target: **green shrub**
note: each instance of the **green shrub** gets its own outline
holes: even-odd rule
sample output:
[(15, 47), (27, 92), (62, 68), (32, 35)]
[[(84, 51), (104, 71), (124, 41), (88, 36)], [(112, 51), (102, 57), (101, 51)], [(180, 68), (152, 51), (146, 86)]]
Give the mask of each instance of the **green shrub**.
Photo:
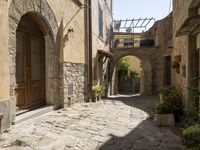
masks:
[(163, 98), (164, 101), (168, 101), (170, 99), (181, 99), (181, 96), (180, 91), (177, 90), (176, 87), (172, 86), (167, 86), (160, 88), (158, 92), (160, 93), (158, 94), (162, 94)]
[(173, 109), (171, 105), (169, 104), (171, 103), (163, 102), (165, 103), (157, 104), (156, 108), (156, 112), (159, 114), (172, 114), (173, 113)]
[(199, 109), (196, 107), (192, 106), (188, 108), (187, 109), (185, 112), (187, 125), (188, 124), (190, 125), (195, 124), (200, 124), (200, 122)]
[(195, 150), (196, 149), (200, 148), (200, 124), (199, 124), (197, 125), (196, 125), (189, 127), (183, 131), (184, 144), (189, 148), (191, 148)]
[(176, 116), (175, 117), (178, 115), (181, 115), (183, 111), (183, 106), (180, 92), (174, 87), (172, 86), (167, 86), (169, 87), (164, 87), (159, 90), (159, 93), (162, 94), (163, 98), (163, 103), (157, 105), (156, 109), (157, 113), (165, 114), (166, 113), (172, 113)]
[(196, 147), (194, 147), (186, 149), (187, 150), (200, 150), (200, 146)]
[(98, 86), (93, 86), (93, 91), (100, 96), (103, 96), (105, 93), (105, 86), (101, 85), (100, 86), (96, 85)]
[(180, 63), (176, 61), (173, 61), (172, 68), (175, 69), (179, 69), (180, 67)]

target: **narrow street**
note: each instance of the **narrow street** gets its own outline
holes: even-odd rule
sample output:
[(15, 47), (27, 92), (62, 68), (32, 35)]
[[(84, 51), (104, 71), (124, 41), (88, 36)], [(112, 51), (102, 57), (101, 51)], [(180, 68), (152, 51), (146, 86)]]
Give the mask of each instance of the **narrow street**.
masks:
[(155, 97), (140, 97), (138, 96), (132, 97), (121, 95), (122, 96), (110, 98), (96, 103), (89, 103), (75, 104), (68, 108), (48, 113), (36, 118), (14, 125), (9, 132), (5, 133), (1, 136), (0, 145), (0, 150), (74, 150), (183, 150), (182, 139), (176, 136), (167, 129), (163, 127), (161, 128), (154, 125), (151, 118), (157, 98)]

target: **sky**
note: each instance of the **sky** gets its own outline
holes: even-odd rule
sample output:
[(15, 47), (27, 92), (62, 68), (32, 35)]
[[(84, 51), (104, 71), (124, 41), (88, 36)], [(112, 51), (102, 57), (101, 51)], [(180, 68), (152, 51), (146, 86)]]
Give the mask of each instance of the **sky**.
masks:
[(115, 20), (124, 19), (140, 18), (153, 17), (157, 20), (159, 20), (167, 16), (171, 10), (169, 10), (173, 7), (170, 5), (169, 5), (172, 0), (113, 0), (114, 6), (114, 18)]

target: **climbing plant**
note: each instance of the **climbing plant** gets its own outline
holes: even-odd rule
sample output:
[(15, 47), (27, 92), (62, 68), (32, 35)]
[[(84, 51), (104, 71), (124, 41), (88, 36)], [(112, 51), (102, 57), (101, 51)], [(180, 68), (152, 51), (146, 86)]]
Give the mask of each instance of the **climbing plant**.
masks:
[(118, 76), (120, 81), (124, 80), (128, 80), (129, 79), (133, 76), (138, 76), (138, 72), (137, 74), (136, 72), (131, 70), (130, 67), (129, 63), (127, 58), (122, 58), (124, 59), (121, 59), (119, 63)]

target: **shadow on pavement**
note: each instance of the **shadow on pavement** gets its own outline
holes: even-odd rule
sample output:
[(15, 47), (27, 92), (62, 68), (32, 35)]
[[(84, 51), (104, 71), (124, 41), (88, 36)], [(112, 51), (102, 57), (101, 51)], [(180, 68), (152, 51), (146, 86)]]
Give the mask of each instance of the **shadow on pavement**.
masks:
[(151, 121), (147, 120), (145, 120), (138, 126), (134, 129), (127, 135), (123, 137), (118, 137), (114, 135), (110, 135), (111, 137), (111, 139), (104, 144), (98, 149), (100, 150), (183, 150), (183, 148), (181, 140), (179, 137), (177, 137), (170, 132), (162, 128), (160, 128), (154, 125)]
[(110, 135), (111, 139), (102, 145), (99, 149), (100, 150), (183, 150), (184, 148), (182, 144), (182, 140), (180, 137), (176, 136), (171, 132), (167, 129), (163, 127), (158, 127), (154, 125), (155, 124), (151, 121), (155, 109), (156, 101), (159, 98), (156, 96), (150, 96), (130, 95), (119, 95), (115, 97), (109, 97), (108, 99), (113, 101), (114, 104), (116, 101), (120, 101), (127, 105), (140, 109), (146, 112), (151, 116), (150, 119), (148, 119), (144, 121), (131, 131), (130, 133), (123, 137), (119, 137), (114, 135)]
[(113, 102), (118, 101), (120, 101), (129, 106), (137, 108), (144, 111), (149, 114), (151, 119), (152, 119), (153, 115), (155, 111), (156, 101), (158, 100), (158, 96), (141, 96), (138, 94), (134, 95), (118, 95), (111, 97), (107, 98), (108, 100), (112, 100)]

